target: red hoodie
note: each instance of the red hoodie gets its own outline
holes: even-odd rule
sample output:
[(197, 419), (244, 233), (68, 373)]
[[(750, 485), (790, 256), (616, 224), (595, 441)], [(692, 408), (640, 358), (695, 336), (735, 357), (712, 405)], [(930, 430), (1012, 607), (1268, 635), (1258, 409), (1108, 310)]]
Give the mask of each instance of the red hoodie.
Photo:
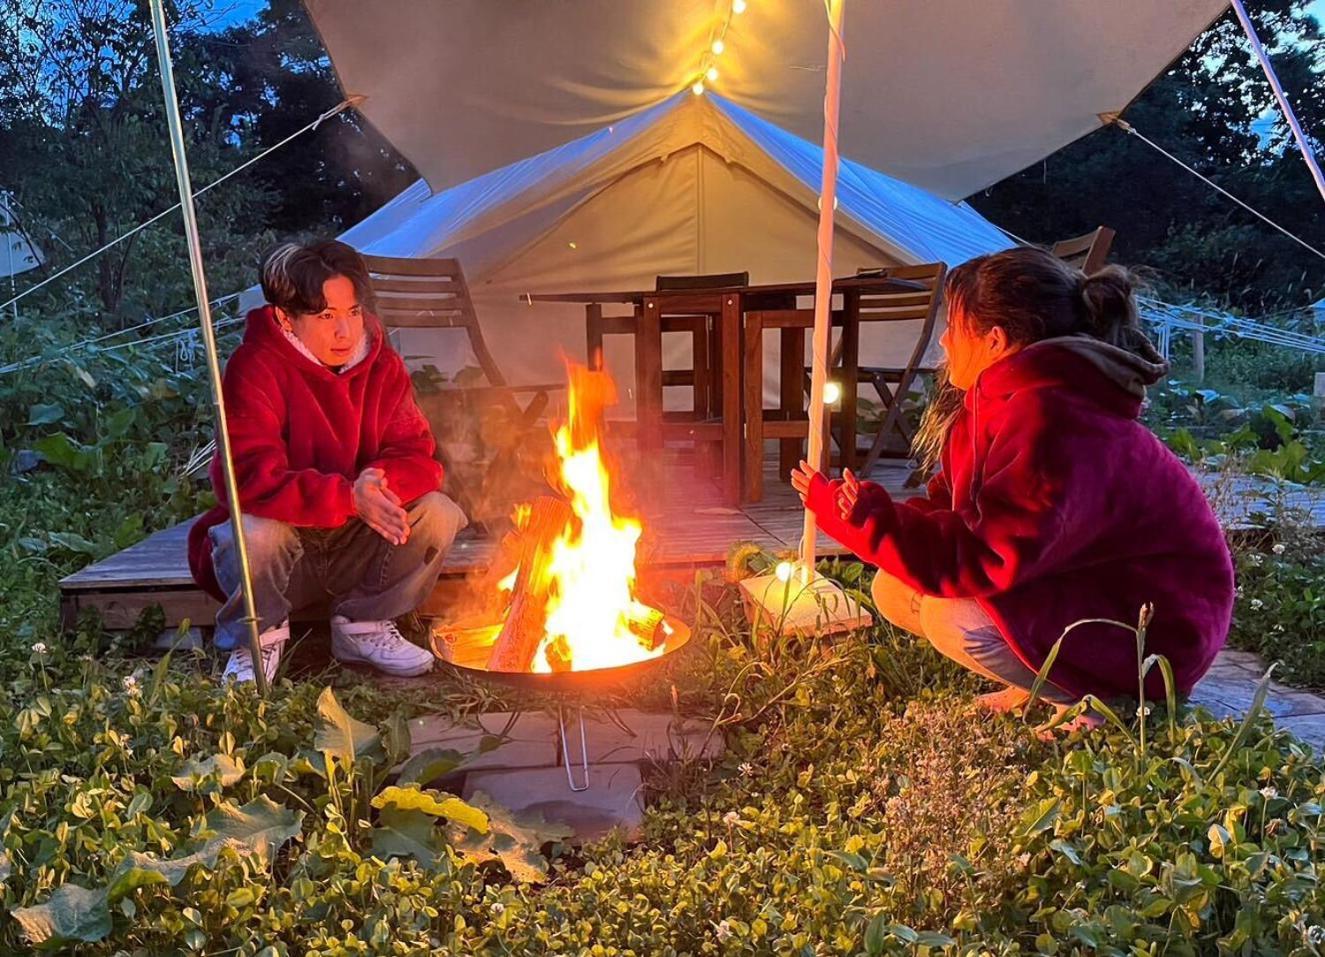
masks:
[[(1151, 350), (1145, 357), (1087, 337), (1070, 337), (1037, 342), (988, 368), (969, 392), (942, 452), (942, 472), (930, 483), (928, 497), (898, 504), (878, 485), (864, 481), (854, 513), (842, 521), (835, 504), (839, 482), (817, 477), (807, 500), (825, 533), (925, 595), (978, 600), (1020, 658), (1037, 673), (1066, 627), (1087, 618), (1107, 618), (1134, 625), (1143, 602), (1155, 604), (1145, 652), (1164, 654), (1172, 664), (1179, 693), (1187, 694), (1209, 666), (1226, 638), (1234, 597), (1233, 568), (1222, 531), (1200, 487), (1186, 468), (1137, 418), (1146, 388), (1168, 371)], [(1049, 677), (1067, 691), (1110, 698), (1137, 694), (1137, 653), (1133, 634), (1108, 625), (1085, 625), (1068, 635)], [(1147, 679), (1147, 696), (1162, 695), (1162, 677), (1156, 667)]]
[[(385, 342), (381, 326), (372, 315), (365, 318), (365, 334), (370, 336), (370, 349), (362, 361), (339, 374), (301, 353), (280, 331), (271, 306), (249, 312), (243, 342), (226, 365), (223, 386), (233, 461), (244, 513), (306, 527), (335, 528), (355, 515), (352, 484), (362, 470), (372, 466), (384, 470), (389, 488), (406, 503), (440, 487), (442, 474), (429, 424), (414, 400), (410, 375), (400, 356)], [(219, 456), (211, 464), (211, 479), (220, 504), (202, 516), (191, 529), (188, 544), (190, 569), (199, 586), (223, 601), (212, 564), (209, 530), (229, 518)]]

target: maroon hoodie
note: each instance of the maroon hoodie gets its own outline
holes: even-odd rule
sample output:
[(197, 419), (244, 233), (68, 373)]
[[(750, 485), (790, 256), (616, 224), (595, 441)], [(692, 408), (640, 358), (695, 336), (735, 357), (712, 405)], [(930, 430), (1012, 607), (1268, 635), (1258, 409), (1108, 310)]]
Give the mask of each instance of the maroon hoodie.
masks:
[[(270, 305), (249, 312), (243, 341), (227, 364), (223, 384), (232, 454), (244, 513), (306, 527), (337, 528), (356, 515), (351, 486), (361, 471), (371, 466), (384, 470), (389, 488), (406, 503), (440, 487), (443, 467), (433, 457), (435, 446), (428, 422), (414, 400), (410, 376), (402, 359), (385, 341), (379, 321), (368, 315), (364, 324), (371, 345), (364, 359), (339, 374), (299, 351), (280, 330)], [(208, 530), (230, 518), (218, 456), (211, 464), (211, 480), (221, 504), (202, 516), (189, 531), (189, 565), (197, 583), (220, 600), (225, 597), (214, 575)]]
[[(1187, 694), (1208, 668), (1227, 636), (1234, 596), (1233, 568), (1221, 528), (1196, 480), (1159, 439), (1137, 421), (1146, 388), (1168, 371), (1151, 349), (1140, 355), (1092, 338), (1066, 337), (1035, 343), (983, 371), (953, 425), (941, 456), (942, 472), (930, 483), (928, 497), (896, 504), (879, 485), (864, 481), (854, 513), (842, 521), (835, 503), (839, 482), (817, 477), (806, 501), (827, 534), (925, 595), (978, 600), (1020, 658), (1037, 673), (1065, 628), (1083, 619), (1106, 618), (1134, 625), (1144, 602), (1155, 605), (1145, 653), (1163, 653), (1172, 664), (1179, 693)], [(1114, 626), (1092, 624), (1071, 631), (1049, 675), (1063, 689), (1106, 699), (1138, 693), (1135, 636)], [(1146, 695), (1157, 698), (1164, 689), (1158, 668), (1147, 678)]]

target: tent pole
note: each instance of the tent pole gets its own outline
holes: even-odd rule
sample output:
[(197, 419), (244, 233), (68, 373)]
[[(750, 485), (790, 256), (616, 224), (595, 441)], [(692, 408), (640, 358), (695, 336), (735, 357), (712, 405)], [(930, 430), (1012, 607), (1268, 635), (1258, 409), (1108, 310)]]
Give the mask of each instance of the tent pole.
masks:
[(1241, 0), (1232, 0), (1232, 5), (1268, 80), (1280, 108), (1288, 124), (1319, 191), (1325, 200), (1325, 178), (1292, 107), (1286, 96), (1266, 51), (1260, 41), (1250, 18)]
[(256, 684), (259, 695), (266, 696), (268, 689), (263, 665), (247, 548), (243, 530), (239, 495), (230, 446), (223, 392), (221, 371), (211, 314), (181, 122), (173, 77), (163, 0), (150, 0), (150, 5), (166, 115), (189, 255), (189, 260), (209, 370), (217, 427), (217, 445), (222, 464), (231, 525), (240, 569), (240, 580)]
[[(845, 0), (828, 0), (829, 36), (824, 104), (823, 158), (817, 243), (817, 262), (814, 321), (812, 336), (812, 368), (809, 412), (808, 463), (819, 471), (827, 471), (829, 465), (825, 437), (826, 413), (824, 399), (831, 324), (832, 262), (838, 164), (838, 125), (842, 61), (846, 58), (841, 36)], [(816, 524), (813, 512), (806, 508), (800, 554), (802, 575), (810, 576), (814, 569), (816, 554)], [(845, 441), (854, 441), (854, 436), (847, 436)]]

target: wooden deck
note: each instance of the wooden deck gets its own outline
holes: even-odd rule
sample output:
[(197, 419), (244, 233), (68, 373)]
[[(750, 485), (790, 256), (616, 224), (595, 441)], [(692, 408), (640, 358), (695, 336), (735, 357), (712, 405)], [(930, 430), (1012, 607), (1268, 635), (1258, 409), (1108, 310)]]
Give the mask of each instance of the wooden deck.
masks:
[[(749, 540), (773, 552), (797, 548), (804, 516), (800, 502), (788, 485), (771, 474), (766, 477), (764, 501), (738, 509), (724, 506), (718, 486), (694, 480), (688, 463), (680, 463), (668, 470), (659, 490), (641, 498), (648, 503), (641, 509), (645, 531), (640, 548), (640, 562), (645, 568), (682, 570), (724, 564), (732, 543)], [(64, 578), (60, 583), (62, 618), (71, 624), (84, 609), (96, 609), (109, 629), (128, 629), (146, 609), (160, 604), (169, 628), (185, 620), (210, 627), (218, 604), (194, 584), (186, 562), (186, 538), (190, 523), (186, 522), (152, 535), (133, 546)], [(434, 605), (442, 607), (466, 577), (487, 567), (496, 544), (465, 531), (457, 540), (446, 558)], [(917, 491), (903, 488), (908, 471), (894, 463), (878, 467), (872, 477), (898, 496), (909, 497)], [(822, 554), (841, 554), (841, 547), (820, 534), (819, 547)]]

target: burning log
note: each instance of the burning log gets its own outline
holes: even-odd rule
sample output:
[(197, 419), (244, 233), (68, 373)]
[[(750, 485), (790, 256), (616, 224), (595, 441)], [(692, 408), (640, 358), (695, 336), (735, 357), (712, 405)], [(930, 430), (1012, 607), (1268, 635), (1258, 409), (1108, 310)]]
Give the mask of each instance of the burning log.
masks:
[(516, 561), (516, 577), (506, 618), (493, 646), (488, 665), (490, 670), (523, 672), (531, 670), (534, 657), (545, 634), (548, 594), (552, 581), (548, 571), (554, 545), (573, 518), (571, 506), (561, 499), (543, 495), (532, 503), (527, 520), (519, 531), (513, 543)]

